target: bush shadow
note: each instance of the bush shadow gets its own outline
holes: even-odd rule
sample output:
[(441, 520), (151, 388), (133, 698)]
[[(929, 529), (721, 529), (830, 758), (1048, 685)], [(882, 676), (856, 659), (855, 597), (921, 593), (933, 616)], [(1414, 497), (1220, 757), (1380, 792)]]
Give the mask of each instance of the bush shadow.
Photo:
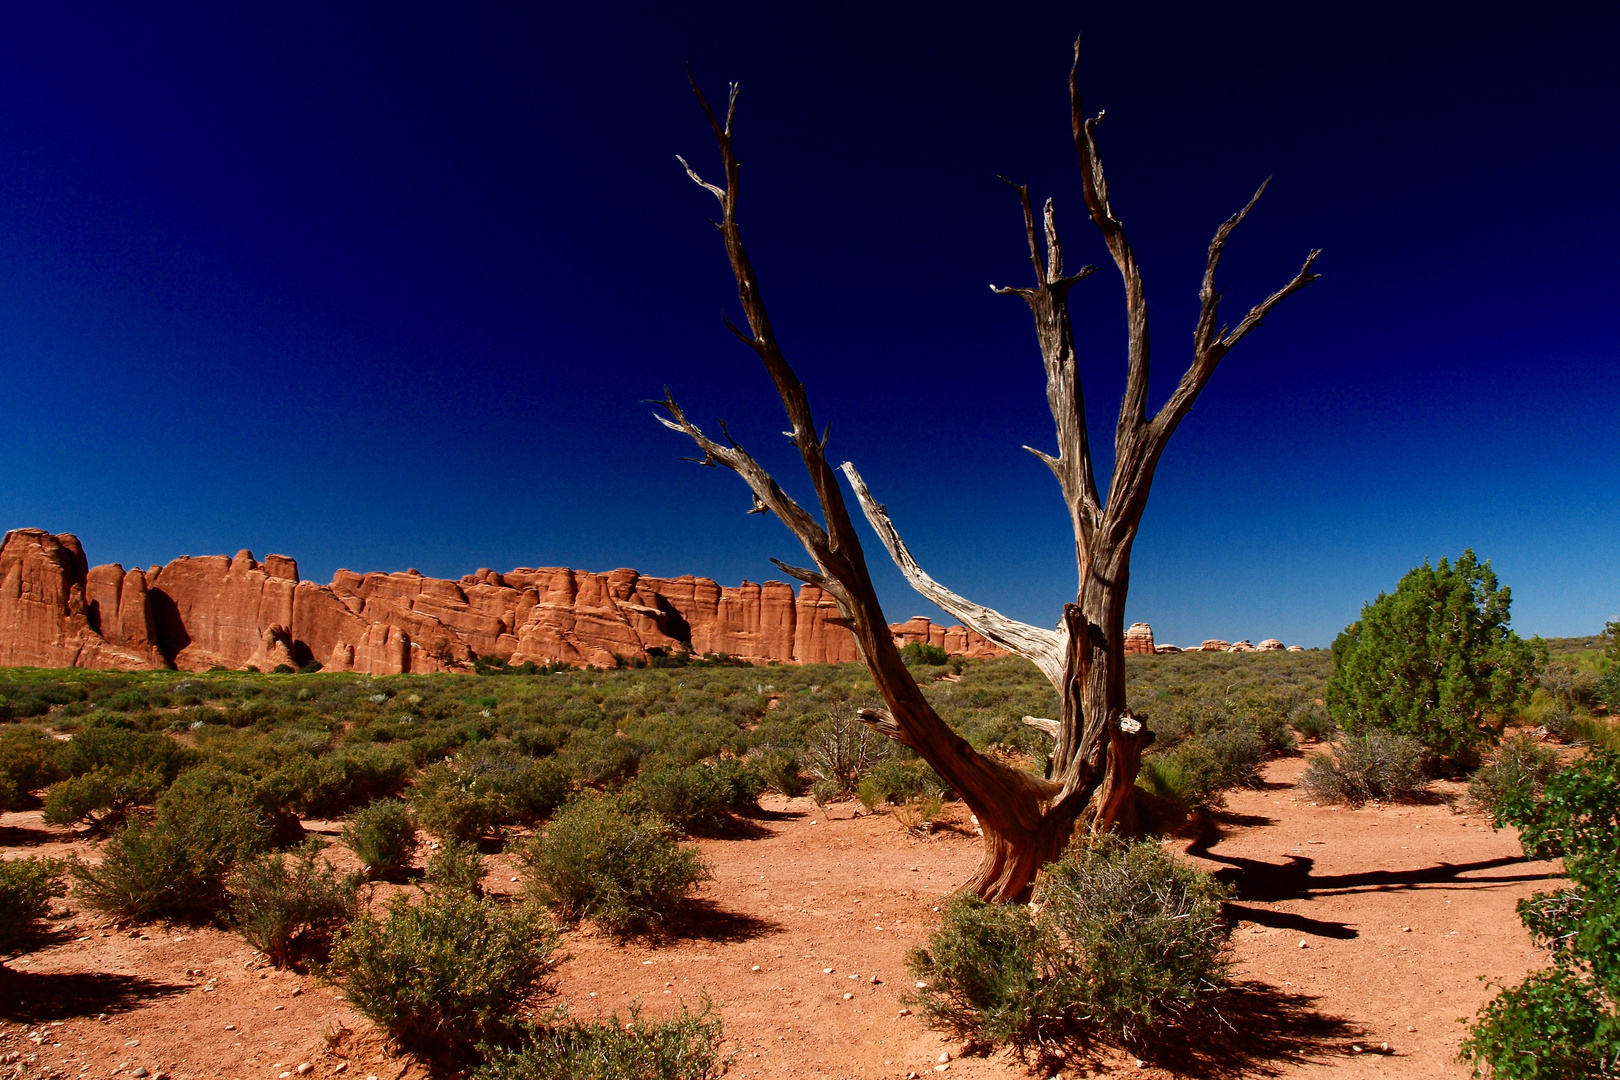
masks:
[(143, 977), (100, 972), (59, 974), (23, 972), (0, 966), (0, 1017), (15, 1022), (64, 1020), (104, 1013), (126, 1012), (151, 1001), (181, 993), (191, 988), (189, 984), (164, 982)]
[(1146, 1061), (1179, 1074), (1208, 1078), (1280, 1075), (1285, 1068), (1353, 1054), (1356, 1041), (1367, 1037), (1364, 1029), (1346, 1018), (1320, 1012), (1315, 1006), (1317, 998), (1301, 993), (1287, 992), (1264, 982), (1245, 980), (1231, 984), (1217, 1002), (1187, 1018), (1186, 1022), (1154, 1032), (1150, 1041), (1134, 1050)]
[(725, 943), (738, 943), (780, 931), (783, 927), (775, 921), (748, 914), (727, 910), (714, 901), (701, 898), (687, 900), (679, 911), (664, 921), (658, 935), (673, 941), (704, 940)]

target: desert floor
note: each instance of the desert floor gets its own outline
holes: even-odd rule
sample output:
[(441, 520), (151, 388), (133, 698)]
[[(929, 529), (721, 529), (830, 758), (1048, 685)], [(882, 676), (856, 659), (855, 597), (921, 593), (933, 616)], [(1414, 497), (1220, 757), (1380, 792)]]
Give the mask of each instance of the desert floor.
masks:
[[(650, 1015), (709, 996), (724, 1018), (735, 1077), (1274, 1076), (1465, 1077), (1469, 1070), (1453, 1061), (1462, 1026), (1489, 994), (1488, 983), (1515, 980), (1539, 961), (1514, 913), (1515, 902), (1546, 884), (1554, 867), (1521, 859), (1516, 836), (1464, 811), (1459, 786), (1441, 784), (1435, 802), (1350, 809), (1312, 806), (1292, 786), (1305, 762), (1296, 757), (1269, 764), (1265, 790), (1232, 792), (1208, 840), (1169, 842), (1233, 884), (1238, 991), (1223, 1010), (1229, 1026), (1152, 1049), (1144, 1061), (1116, 1052), (1037, 1057), (958, 1055), (963, 1045), (904, 1013), (905, 953), (925, 939), (939, 902), (971, 874), (979, 848), (967, 821), (919, 839), (888, 815), (855, 815), (858, 803), (820, 809), (807, 799), (765, 799), (765, 812), (744, 837), (700, 843), (715, 875), (702, 891), (697, 912), (670, 941), (623, 945), (586, 931), (567, 934), (554, 988), (578, 1015), (620, 1010), (637, 1000)], [(333, 988), (312, 975), (272, 970), (240, 938), (216, 929), (111, 926), (68, 899), (53, 944), (0, 970), (0, 1076), (277, 1079), (285, 1075), (390, 1080), (424, 1075), (411, 1058), (394, 1056)], [(0, 851), (6, 856), (94, 851), (31, 812), (0, 815)], [(486, 885), (494, 892), (516, 890), (511, 863), (492, 855)], [(335, 839), (337, 823), (310, 822)]]

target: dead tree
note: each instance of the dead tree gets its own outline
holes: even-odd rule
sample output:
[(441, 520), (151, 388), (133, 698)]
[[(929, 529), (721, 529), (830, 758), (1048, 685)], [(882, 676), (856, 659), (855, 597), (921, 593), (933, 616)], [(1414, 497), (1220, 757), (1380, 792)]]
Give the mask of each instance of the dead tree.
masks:
[(1039, 227), (1025, 187), (1017, 186), (1034, 278), (1033, 286), (992, 289), (1024, 299), (1033, 314), (1057, 437), (1057, 455), (1028, 448), (1054, 472), (1071, 515), (1078, 570), (1078, 591), (1053, 630), (1022, 624), (949, 591), (924, 572), (852, 464), (840, 466), (864, 514), (909, 582), (924, 596), (987, 639), (1033, 662), (1058, 690), (1061, 715), (1046, 727), (1055, 743), (1047, 779), (976, 751), (935, 713), (902, 661), (876, 594), (837, 475), (826, 457), (827, 431), (818, 434), (806, 392), (782, 352), (738, 227), (739, 168), (732, 137), (738, 87), (733, 83), (723, 122), (692, 82), (720, 150), (725, 184), (708, 183), (681, 158), (689, 177), (716, 197), (722, 209), (720, 228), (749, 330), (727, 325), (762, 361), (775, 385), (821, 508), (821, 521), (789, 496), (722, 424), (718, 443), (697, 427), (667, 391), (659, 421), (696, 441), (706, 466), (722, 465), (736, 472), (753, 490), (753, 512), (774, 511), (802, 543), (816, 567), (812, 570), (772, 560), (787, 574), (824, 590), (835, 600), (888, 709), (863, 711), (863, 719), (892, 739), (913, 748), (964, 799), (984, 829), (984, 858), (969, 888), (985, 898), (1014, 902), (1026, 898), (1038, 869), (1059, 856), (1077, 831), (1132, 827), (1134, 782), (1142, 754), (1154, 737), (1127, 709), (1122, 648), (1130, 555), (1160, 455), (1224, 355), (1284, 299), (1314, 281), (1314, 250), (1292, 281), (1253, 307), (1234, 328), (1217, 327), (1216, 271), (1226, 240), (1257, 202), (1264, 184), (1247, 205), (1218, 229), (1209, 248), (1191, 362), (1168, 401), (1149, 416), (1149, 327), (1141, 271), (1111, 202), (1096, 142), (1097, 118), (1085, 119), (1077, 80), (1079, 40), (1069, 78), (1072, 126), (1089, 218), (1100, 232), (1124, 280), (1128, 327), (1127, 382), (1115, 434), (1115, 463), (1105, 503), (1094, 474), (1068, 304), (1069, 290), (1095, 268), (1066, 272), (1052, 202), (1047, 200)]

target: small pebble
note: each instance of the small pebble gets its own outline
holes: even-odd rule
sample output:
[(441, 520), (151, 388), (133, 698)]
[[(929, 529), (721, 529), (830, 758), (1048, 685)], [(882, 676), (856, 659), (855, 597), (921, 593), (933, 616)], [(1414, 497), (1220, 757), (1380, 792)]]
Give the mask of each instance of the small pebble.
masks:
[(137, 1078), (143, 1078), (149, 1075), (148, 1071), (144, 1066), (135, 1068), (131, 1073), (131, 1076)]
[(306, 1076), (313, 1071), (313, 1066), (310, 1062), (299, 1063), (296, 1069), (297, 1074), (301, 1076)]
[(937, 1059), (940, 1062), (947, 1062), (951, 1060), (951, 1055), (948, 1050), (941, 1052)]
[(835, 969), (830, 967), (823, 969), (825, 974), (830, 974), (834, 973)]
[(898, 1015), (901, 1016), (906, 1016), (911, 1014), (909, 1008), (900, 1008)]
[(1309, 947), (1307, 941), (1302, 938), (1298, 943), (1298, 949), (1306, 949)]
[(226, 1031), (237, 1031), (235, 1024), (228, 1024), (224, 1026)]
[(853, 999), (854, 995), (852, 993), (846, 992), (843, 996), (843, 1000), (849, 1000)]
[(753, 965), (750, 970), (753, 972), (757, 973), (762, 971), (762, 967), (759, 965)]

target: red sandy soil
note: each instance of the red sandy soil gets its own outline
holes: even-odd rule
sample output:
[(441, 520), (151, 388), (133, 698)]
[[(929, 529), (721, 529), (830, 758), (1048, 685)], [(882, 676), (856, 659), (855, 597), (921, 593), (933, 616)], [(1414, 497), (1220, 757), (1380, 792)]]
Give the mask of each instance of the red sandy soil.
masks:
[[(855, 815), (858, 803), (820, 809), (806, 799), (768, 799), (753, 836), (700, 843), (715, 876), (701, 891), (697, 913), (667, 942), (622, 944), (584, 930), (567, 934), (555, 988), (578, 1015), (620, 1011), (637, 999), (654, 1016), (708, 994), (724, 1018), (734, 1077), (900, 1078), (911, 1074), (973, 1077), (1180, 1076), (1305, 1076), (1329, 1069), (1348, 1077), (1466, 1077), (1454, 1058), (1462, 1027), (1498, 983), (1514, 981), (1541, 961), (1514, 915), (1515, 901), (1548, 884), (1549, 864), (1522, 861), (1514, 832), (1493, 832), (1478, 814), (1463, 812), (1459, 786), (1441, 784), (1437, 802), (1348, 809), (1310, 805), (1292, 787), (1304, 764), (1297, 757), (1268, 765), (1266, 790), (1233, 792), (1210, 840), (1168, 842), (1236, 886), (1234, 945), (1240, 991), (1225, 1008), (1225, 1036), (1158, 1048), (1145, 1063), (1118, 1051), (1023, 1061), (1008, 1053), (958, 1056), (962, 1045), (903, 1012), (906, 951), (926, 939), (938, 903), (969, 876), (979, 856), (970, 821), (918, 838), (888, 815)], [(386, 1080), (425, 1074), (409, 1057), (396, 1057), (334, 989), (311, 976), (269, 969), (241, 939), (218, 929), (146, 927), (117, 931), (68, 899), (56, 942), (0, 971), (0, 1080), (12, 1077), (130, 1077), (141, 1067), (152, 1077), (278, 1080), (282, 1074)], [(30, 812), (0, 816), (0, 849), (8, 857), (94, 852)], [(490, 891), (515, 891), (509, 860), (490, 857)], [(335, 823), (309, 823), (334, 836)]]

